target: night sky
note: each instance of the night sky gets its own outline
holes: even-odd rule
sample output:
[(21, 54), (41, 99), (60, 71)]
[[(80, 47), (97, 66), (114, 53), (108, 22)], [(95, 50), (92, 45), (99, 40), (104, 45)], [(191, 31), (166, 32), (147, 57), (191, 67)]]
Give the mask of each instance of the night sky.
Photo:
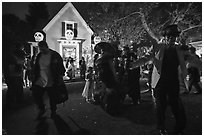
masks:
[[(2, 14), (4, 14), (11, 13), (16, 15), (21, 19), (25, 20), (25, 15), (28, 14), (28, 5), (31, 3), (29, 2), (3, 2), (2, 5)], [(50, 19), (51, 18), (58, 13), (58, 11), (67, 3), (63, 2), (45, 2), (48, 8), (48, 11), (50, 15)], [(83, 10), (83, 3), (81, 2), (75, 2), (73, 3), (72, 3), (79, 12), (80, 14), (83, 13), (84, 13)]]

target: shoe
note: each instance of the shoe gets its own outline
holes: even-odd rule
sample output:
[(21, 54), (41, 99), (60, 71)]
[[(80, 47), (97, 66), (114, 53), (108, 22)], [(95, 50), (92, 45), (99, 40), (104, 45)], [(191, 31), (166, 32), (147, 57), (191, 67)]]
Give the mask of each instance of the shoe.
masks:
[(90, 103), (90, 99), (86, 99), (86, 102), (89, 103)]
[(159, 130), (159, 134), (162, 135), (168, 135), (167, 131), (165, 130)]

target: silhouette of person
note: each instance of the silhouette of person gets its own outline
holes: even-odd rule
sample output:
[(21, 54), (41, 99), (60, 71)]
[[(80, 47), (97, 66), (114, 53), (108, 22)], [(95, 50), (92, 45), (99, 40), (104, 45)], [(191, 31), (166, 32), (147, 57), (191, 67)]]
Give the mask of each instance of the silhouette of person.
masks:
[(136, 60), (137, 60), (137, 55), (131, 50), (130, 50), (128, 46), (124, 46), (123, 53), (123, 57), (125, 61), (125, 66), (124, 64), (125, 68), (125, 74), (123, 75), (127, 75), (127, 82), (128, 82), (126, 86), (128, 86), (128, 87), (127, 90), (128, 88), (127, 94), (128, 92), (129, 97), (131, 97), (134, 105), (140, 104), (141, 95), (140, 94), (140, 67), (135, 68), (131, 68), (130, 63)]
[(23, 71), (25, 58), (26, 54), (23, 48), (23, 45), (19, 42), (15, 43), (14, 44), (15, 48), (13, 52), (8, 56), (8, 61), (6, 67), (8, 68), (4, 68), (4, 71), (5, 81), (8, 87), (7, 93), (6, 96), (6, 102), (9, 108), (10, 107), (11, 107), (17, 103), (21, 103), (23, 100)]
[(164, 38), (164, 42), (165, 43), (161, 44), (154, 45), (152, 54), (147, 56), (146, 57), (139, 60), (132, 65), (135, 67), (141, 65), (145, 63), (150, 60), (153, 60), (154, 68), (153, 67), (152, 78), (152, 85), (155, 89), (154, 90), (154, 96), (156, 99), (156, 105), (157, 127), (159, 130), (160, 134), (167, 134), (166, 128), (165, 125), (165, 114), (167, 106), (168, 105), (170, 105), (175, 119), (176, 121), (174, 129), (174, 134), (182, 134), (183, 130), (185, 129), (186, 123), (186, 116), (184, 108), (180, 97), (180, 93), (178, 68), (180, 67), (185, 82), (186, 82), (186, 78), (187, 72), (185, 64), (183, 51), (181, 50), (180, 46), (176, 45), (175, 42), (180, 33), (177, 25), (168, 25), (162, 32), (162, 34)]
[(61, 84), (63, 84), (63, 78), (65, 71), (65, 70), (62, 57), (57, 52), (50, 49), (45, 41), (40, 41), (38, 44), (40, 52), (36, 57), (35, 64), (32, 65), (32, 87), (31, 89), (36, 103), (39, 110), (38, 117), (39, 118), (45, 113), (46, 109), (45, 110), (45, 105), (43, 100), (43, 96), (46, 90), (48, 95), (50, 104), (51, 112), (51, 117), (54, 117), (56, 114), (57, 105), (56, 96), (56, 87)]
[(83, 58), (79, 61), (80, 71), (80, 78), (85, 79), (86, 65), (86, 63), (84, 57), (81, 57)]
[[(202, 90), (200, 84), (199, 86), (200, 79), (200, 75), (199, 68), (191, 62), (188, 62), (187, 67), (188, 72), (189, 76), (189, 85), (188, 89), (189, 91), (187, 92), (190, 92), (192, 88), (193, 85), (197, 91), (197, 92), (194, 93), (198, 94), (202, 93)], [(197, 50), (193, 47), (189, 47), (191, 48), (189, 49), (192, 57), (197, 59), (198, 61), (199, 59), (198, 55), (196, 55), (195, 51)]]
[(113, 62), (114, 54), (114, 49), (110, 43), (104, 42), (99, 42), (95, 47), (94, 51), (100, 54), (100, 56), (97, 60), (97, 66), (98, 70), (99, 78), (104, 84), (106, 88), (105, 94), (103, 98), (104, 107), (106, 111), (110, 114), (115, 115), (117, 115), (120, 101), (119, 94), (120, 90), (119, 88), (119, 84), (117, 80), (116, 74)]

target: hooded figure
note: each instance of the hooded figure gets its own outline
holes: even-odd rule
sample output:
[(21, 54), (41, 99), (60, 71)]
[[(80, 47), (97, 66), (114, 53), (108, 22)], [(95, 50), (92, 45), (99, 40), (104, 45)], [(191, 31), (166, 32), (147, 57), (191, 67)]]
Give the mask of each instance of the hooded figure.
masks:
[(38, 42), (42, 41), (46, 41), (46, 33), (44, 31), (40, 30), (39, 30), (35, 32), (34, 37), (35, 41)]

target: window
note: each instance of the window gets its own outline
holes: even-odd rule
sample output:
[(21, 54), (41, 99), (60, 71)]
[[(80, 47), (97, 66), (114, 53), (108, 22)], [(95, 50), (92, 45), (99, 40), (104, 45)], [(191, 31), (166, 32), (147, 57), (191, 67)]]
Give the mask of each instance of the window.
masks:
[(72, 21), (66, 21), (62, 22), (62, 37), (65, 37), (65, 34), (66, 30), (72, 30), (74, 33), (74, 37), (77, 37), (77, 23)]
[(73, 30), (73, 24), (66, 24), (66, 30), (71, 29), (69, 30)]

